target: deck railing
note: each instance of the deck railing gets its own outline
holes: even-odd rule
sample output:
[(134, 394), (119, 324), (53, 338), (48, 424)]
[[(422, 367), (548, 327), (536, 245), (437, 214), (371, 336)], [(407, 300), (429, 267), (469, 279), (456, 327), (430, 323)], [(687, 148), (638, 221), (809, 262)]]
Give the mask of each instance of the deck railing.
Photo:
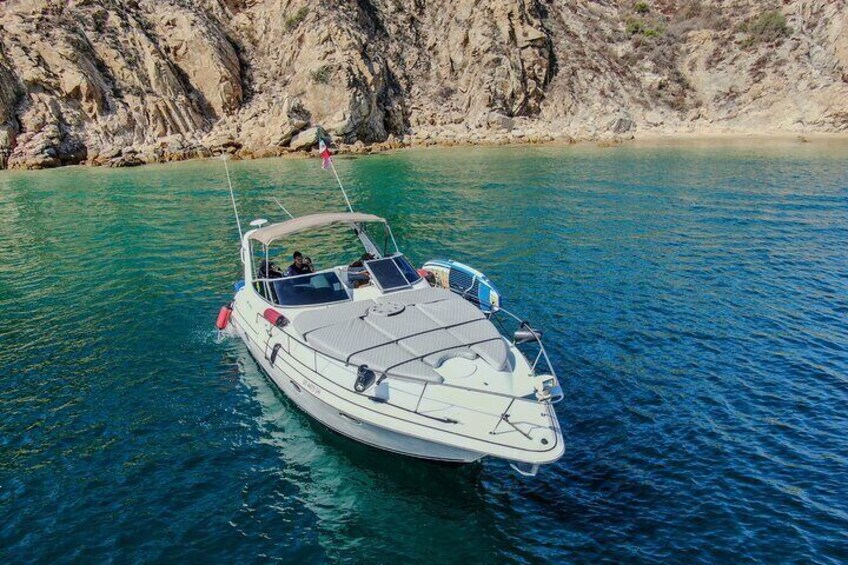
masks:
[[(506, 318), (518, 324), (518, 328), (529, 329), (532, 333), (532, 341), (521, 344), (517, 343), (512, 333), (511, 343), (518, 349), (518, 345), (530, 346), (534, 344), (538, 348), (531, 366), (534, 376), (539, 374), (537, 370), (540, 361), (544, 361), (546, 372), (542, 375), (551, 377), (541, 382), (541, 387), (536, 388), (535, 399), (500, 392), (483, 390), (445, 382), (437, 383), (407, 375), (400, 375), (390, 372), (374, 371), (379, 375), (376, 382), (378, 386), (384, 379), (394, 379), (410, 382), (416, 382), (422, 385), (414, 408), (410, 409), (391, 402), (381, 397), (360, 393), (375, 402), (386, 403), (396, 408), (444, 423), (459, 423), (451, 418), (435, 416), (421, 412), (420, 408), (429, 387), (436, 386), (471, 392), (488, 396), (502, 398), (509, 401), (492, 431), (503, 421), (515, 428), (509, 420), (509, 411), (515, 402), (532, 402), (536, 404), (554, 404), (560, 401), (563, 397), (556, 374), (541, 338), (541, 332), (535, 331), (524, 321), (514, 314), (503, 308), (499, 308), (486, 316), (500, 329), (502, 335), (509, 340), (510, 335), (502, 318)], [(265, 344), (265, 356), (271, 361), (277, 357), (268, 350), (275, 330), (284, 336), (286, 342), (278, 341), (274, 348), (283, 349), (288, 355), (317, 374), (319, 359), (327, 360), (347, 370), (359, 370), (358, 366), (345, 359), (336, 358), (318, 350), (289, 332), (287, 328), (272, 325), (267, 329), (268, 338)], [(311, 352), (311, 363), (307, 364), (292, 353), (293, 343)], [(259, 323), (260, 319), (266, 322), (262, 314), (257, 313), (255, 322)], [(520, 353), (530, 362), (526, 354), (519, 349)]]

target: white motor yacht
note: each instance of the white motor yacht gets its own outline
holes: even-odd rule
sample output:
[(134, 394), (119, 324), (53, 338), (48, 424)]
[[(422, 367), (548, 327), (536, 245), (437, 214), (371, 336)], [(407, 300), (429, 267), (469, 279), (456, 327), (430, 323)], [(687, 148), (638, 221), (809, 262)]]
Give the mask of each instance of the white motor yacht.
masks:
[[(272, 382), (301, 409), (327, 427), (354, 440), (381, 449), (422, 459), (462, 463), (493, 457), (509, 461), (522, 474), (535, 475), (540, 465), (552, 463), (564, 454), (563, 438), (553, 405), (563, 394), (541, 340), (541, 333), (497, 305), (475, 303), (473, 296), (449, 284), (448, 277), (427, 280), (400, 251), (385, 219), (370, 214), (347, 212), (302, 216), (271, 225), (258, 222), (241, 237), (241, 258), (244, 264), (244, 283), (239, 283), (232, 303), (222, 311), (218, 327), (231, 326)], [(358, 267), (338, 266), (285, 278), (267, 270), (271, 247), (284, 245), (295, 234), (342, 225), (351, 229), (368, 254)], [(490, 284), (472, 277), (468, 285)]]

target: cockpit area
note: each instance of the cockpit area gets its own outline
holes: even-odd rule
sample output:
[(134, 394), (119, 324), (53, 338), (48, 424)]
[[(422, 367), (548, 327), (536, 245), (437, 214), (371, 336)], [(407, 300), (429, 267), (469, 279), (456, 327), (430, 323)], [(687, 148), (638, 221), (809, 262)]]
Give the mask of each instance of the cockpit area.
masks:
[[(255, 230), (246, 236), (250, 261), (250, 279), (256, 292), (272, 305), (296, 308), (326, 305), (353, 300), (354, 290), (375, 286), (382, 294), (409, 288), (422, 279), (417, 271), (399, 250), (388, 226), (382, 219), (365, 214), (340, 213), (306, 216)], [(316, 260), (304, 264), (301, 255), (312, 254)], [(342, 252), (322, 253), (324, 249), (346, 249)], [(290, 236), (307, 231), (308, 237), (294, 238)], [(334, 226), (335, 230), (318, 230), (315, 228)], [(332, 232), (322, 236), (313, 232)], [(349, 245), (340, 245), (345, 239)], [(286, 262), (295, 261), (287, 267)]]

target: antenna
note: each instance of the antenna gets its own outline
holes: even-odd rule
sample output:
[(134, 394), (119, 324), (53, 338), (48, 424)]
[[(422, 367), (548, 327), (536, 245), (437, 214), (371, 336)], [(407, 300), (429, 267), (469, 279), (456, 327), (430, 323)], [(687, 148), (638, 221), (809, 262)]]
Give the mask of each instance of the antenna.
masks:
[(232, 204), (240, 238), (240, 242), (243, 238), (243, 234), (238, 214), (232, 183), (227, 164), (227, 154), (222, 155), (222, 159), (224, 163), (231, 199)]
[(272, 197), (273, 199), (276, 203), (291, 219), (295, 219), (295, 218), (280, 202), (276, 197)]

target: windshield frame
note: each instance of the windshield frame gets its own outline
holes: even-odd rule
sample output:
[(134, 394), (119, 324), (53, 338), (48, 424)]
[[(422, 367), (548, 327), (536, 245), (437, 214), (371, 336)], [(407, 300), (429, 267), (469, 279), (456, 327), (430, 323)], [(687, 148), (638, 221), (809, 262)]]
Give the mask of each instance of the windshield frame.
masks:
[(353, 297), (351, 291), (343, 281), (340, 275), (338, 266), (320, 271), (287, 277), (263, 278), (254, 279), (254, 282), (262, 284), (271, 289), (276, 296), (277, 290), (274, 286), (275, 282), (286, 281), (291, 281), (330, 274), (334, 276), (344, 292), (346, 297), (335, 300), (305, 304), (284, 304), (270, 300), (269, 298), (258, 293), (263, 300), (274, 306), (282, 308), (307, 308), (323, 306), (342, 303), (352, 301)]

